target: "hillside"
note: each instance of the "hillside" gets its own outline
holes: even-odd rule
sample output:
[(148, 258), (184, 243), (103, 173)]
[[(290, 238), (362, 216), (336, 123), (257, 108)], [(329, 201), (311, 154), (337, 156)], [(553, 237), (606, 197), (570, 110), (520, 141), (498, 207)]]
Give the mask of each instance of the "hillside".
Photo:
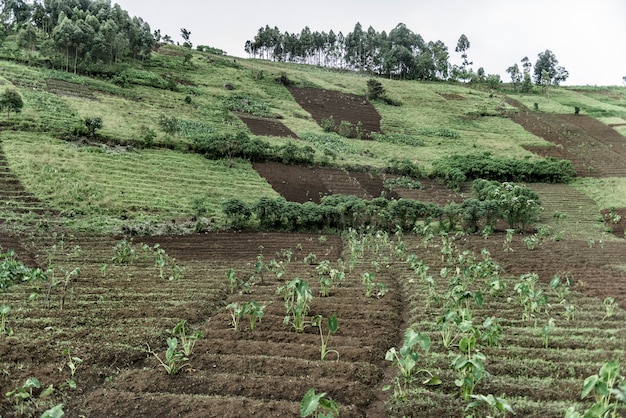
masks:
[[(475, 84), (378, 79), (385, 92), (385, 99), (367, 100), (369, 76), (311, 66), (239, 59), (164, 45), (148, 59), (105, 79), (0, 60), (0, 92), (14, 88), (25, 101), (21, 113), (0, 113), (0, 243), (5, 270), (13, 272), (18, 259), (30, 270), (1, 292), (2, 305), (11, 307), (3, 334), (0, 386), (5, 393), (19, 389), (30, 376), (42, 384), (23, 399), (10, 395), (0, 403), (1, 416), (36, 416), (60, 402), (67, 416), (297, 416), (302, 397), (311, 387), (337, 401), (341, 416), (464, 416), (469, 401), (455, 384), (459, 372), (449, 363), (460, 351), (458, 341), (482, 336), (468, 355), (485, 355), (488, 374), (473, 393), (503, 397), (520, 416), (562, 417), (569, 406), (584, 412), (594, 401), (580, 398), (583, 382), (606, 362), (625, 359), (626, 254), (626, 88), (557, 88), (521, 95), (504, 84), (497, 91)], [(465, 209), (477, 195), (470, 169), (456, 187), (438, 171), (454, 155), (526, 167), (524, 186), (538, 197), (537, 219), (516, 229), (502, 219), (487, 224), (488, 213), (482, 211), (472, 233)], [(441, 385), (425, 387), (414, 374), (403, 379), (385, 358), (390, 348), (401, 346), (408, 326), (427, 335), (433, 345), (419, 352), (419, 368), (439, 376)], [(295, 332), (294, 316), (282, 322), (290, 299), (276, 293), (297, 278), (311, 282), (311, 299), (304, 332)], [(201, 334), (189, 354), (173, 360), (182, 371), (168, 375), (167, 348), (180, 321)], [(550, 167), (552, 179), (558, 179), (560, 159), (570, 161), (577, 177), (568, 182), (536, 182), (542, 167)], [(238, 217), (223, 210), (232, 199), (253, 208), (264, 197), (268, 214)], [(333, 314), (339, 319), (338, 332), (329, 336), (328, 359), (320, 358), (320, 332)], [(253, 300), (266, 308), (256, 328), (242, 309)], [(456, 330), (457, 343), (446, 345), (441, 339), (447, 328)], [(102, 126), (89, 133), (84, 118), (101, 118)], [(399, 201), (418, 209), (403, 218)], [(490, 410), (485, 403), (473, 411), (484, 417)], [(39, 396), (51, 384), (55, 390), (47, 399)], [(319, 328), (312, 324), (315, 314), (324, 316)], [(529, 285), (541, 290), (530, 301)], [(325, 280), (330, 280), (330, 294), (324, 295)]]

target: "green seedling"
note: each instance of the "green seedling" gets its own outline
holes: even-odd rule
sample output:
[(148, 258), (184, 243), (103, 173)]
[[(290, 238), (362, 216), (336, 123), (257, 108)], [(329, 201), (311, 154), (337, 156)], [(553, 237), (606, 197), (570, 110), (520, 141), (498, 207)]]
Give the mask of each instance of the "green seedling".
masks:
[(172, 330), (172, 334), (179, 339), (181, 344), (183, 353), (186, 357), (190, 356), (196, 343), (199, 339), (203, 338), (202, 332), (198, 330), (191, 332), (190, 331), (186, 320), (181, 320)]
[(9, 336), (13, 334), (13, 330), (12, 329), (7, 327), (7, 317), (11, 310), (11, 307), (4, 304), (0, 306), (0, 333)]
[(550, 333), (554, 330), (555, 326), (555, 322), (553, 318), (550, 318), (546, 324), (542, 326), (541, 334), (544, 346), (547, 350), (549, 343), (549, 337)]
[(112, 256), (112, 261), (118, 264), (132, 264), (135, 260), (137, 258), (136, 251), (133, 244), (125, 239), (122, 239), (116, 244), (115, 249), (115, 253), (113, 257)]
[(540, 241), (539, 237), (536, 235), (532, 235), (527, 237), (526, 236), (523, 240), (529, 251), (531, 251), (535, 249), (538, 244), (539, 246)]
[[(37, 408), (37, 404), (33, 393), (33, 389), (41, 389), (41, 382), (36, 377), (31, 377), (26, 379), (22, 386), (6, 393), (6, 398), (11, 399), (15, 402), (15, 409), (18, 416), (22, 416), (26, 415), (27, 401), (30, 401)], [(45, 398), (51, 395), (54, 391), (53, 385), (51, 385), (39, 393), (39, 399)]]
[(362, 274), (362, 283), (365, 289), (365, 296), (369, 298), (374, 297), (379, 298), (384, 296), (387, 292), (387, 288), (385, 284), (381, 282), (375, 282), (375, 273), (366, 272)]
[(500, 346), (500, 339), (503, 329), (499, 322), (499, 320), (494, 317), (487, 317), (483, 323), (481, 332), (480, 336), (481, 342), (485, 343), (488, 346)]
[(522, 319), (531, 319), (535, 313), (539, 311), (543, 305), (547, 304), (547, 299), (540, 288), (538, 289), (539, 276), (534, 273), (529, 273), (521, 276), (519, 281), (514, 287), (515, 292), (517, 292), (519, 296), (519, 303), (524, 308), (522, 316)]
[[(392, 366), (398, 368), (400, 375), (395, 378), (395, 395), (401, 398), (405, 398), (407, 385), (411, 382), (414, 376), (418, 373), (426, 373), (428, 377), (421, 382), (426, 385), (438, 385), (442, 383), (439, 377), (424, 369), (416, 370), (416, 366), (419, 359), (419, 355), (415, 349), (417, 345), (425, 352), (429, 351), (431, 345), (431, 341), (428, 334), (415, 332), (413, 329), (409, 328), (404, 333), (403, 343), (402, 347), (398, 350), (394, 347), (388, 350), (385, 356), (385, 359), (392, 362)], [(385, 391), (390, 389), (392, 385), (387, 385), (382, 389)]]
[(515, 231), (514, 229), (506, 229), (506, 234), (505, 239), (503, 244), (503, 248), (505, 252), (512, 252), (514, 251), (511, 245), (513, 239), (513, 235)]
[(285, 285), (278, 288), (276, 292), (284, 297), (287, 316), (284, 319), (284, 323), (292, 325), (296, 332), (300, 333), (304, 332), (305, 326), (305, 319), (308, 314), (311, 302), (313, 298), (308, 282), (296, 277)]
[(574, 320), (577, 311), (576, 306), (570, 303), (564, 303), (564, 312), (562, 313), (564, 317), (565, 317), (567, 321)]
[(331, 269), (330, 266), (330, 261), (324, 259), (316, 268), (318, 275), (318, 280), (320, 287), (320, 296), (325, 297), (329, 296), (330, 290), (334, 285), (332, 276), (330, 274)]
[(106, 277), (106, 274), (108, 266), (106, 263), (103, 263), (100, 268), (100, 270), (102, 277)]
[(313, 265), (317, 262), (317, 256), (316, 254), (311, 252), (306, 256), (304, 257), (303, 262), (304, 264)]
[(61, 403), (43, 412), (43, 413), (40, 418), (61, 418), (66, 414), (63, 410), (64, 404)]
[(312, 326), (320, 328), (319, 329), (321, 340), (321, 360), (324, 361), (326, 357), (329, 353), (334, 352), (337, 356), (337, 362), (339, 359), (339, 355), (338, 351), (334, 350), (328, 350), (328, 344), (331, 334), (336, 334), (338, 327), (338, 321), (335, 315), (332, 316), (327, 319), (327, 323), (328, 333), (326, 337), (324, 337), (322, 326), (323, 319), (321, 315), (317, 315), (312, 318)]
[(230, 309), (231, 321), (230, 323), (233, 327), (235, 331), (238, 331), (239, 327), (240, 320), (245, 316), (243, 306), (236, 302), (234, 302), (226, 306), (227, 309)]
[(178, 347), (179, 342), (176, 337), (171, 337), (166, 340), (168, 347), (165, 354), (165, 358), (163, 361), (147, 344), (148, 352), (156, 358), (166, 371), (168, 375), (172, 375), (176, 374), (185, 367), (191, 366), (186, 362), (189, 360)]
[[(66, 363), (67, 366), (70, 370), (71, 375), (69, 379), (66, 380), (66, 382), (71, 389), (76, 389), (77, 385), (75, 380), (75, 376), (78, 366), (78, 365), (82, 363), (82, 359), (75, 356), (71, 356), (71, 349), (68, 347), (62, 351), (62, 355), (66, 355), (68, 359)], [(62, 371), (62, 367), (58, 370)]]
[[(593, 394), (595, 402), (585, 413), (582, 417), (615, 417), (620, 416), (619, 410), (626, 406), (626, 378), (620, 375), (620, 366), (618, 361), (614, 360), (603, 364), (598, 374), (592, 375), (585, 379), (581, 395), (581, 399), (585, 399), (588, 395)], [(574, 417), (580, 415), (568, 415)]]
[(555, 274), (552, 278), (550, 282), (550, 287), (557, 295), (559, 299), (563, 300), (570, 292), (570, 288), (572, 284), (571, 278), (568, 274), (564, 282), (559, 275)]
[(451, 365), (453, 369), (457, 371), (458, 378), (454, 380), (455, 385), (461, 389), (461, 395), (464, 400), (469, 400), (474, 391), (477, 384), (488, 374), (485, 369), (484, 364), (486, 358), (482, 353), (478, 351), (476, 346), (480, 332), (473, 327), (472, 321), (464, 321), (459, 326), (462, 333), (462, 337), (459, 342), (459, 348), (461, 353), (454, 358)]
[[(475, 399), (466, 407), (465, 411), (469, 411), (474, 408), (489, 409), (493, 410), (497, 414), (501, 413), (504, 415), (507, 411), (511, 414), (516, 415), (510, 404), (504, 399), (490, 394), (488, 395), (471, 395), (471, 399)], [(465, 418), (477, 418), (483, 415), (471, 414)], [(488, 416), (492, 416), (489, 413)]]
[(263, 261), (263, 256), (264, 255), (260, 254), (257, 256), (257, 260), (254, 267), (255, 270), (255, 274), (259, 276), (261, 280), (261, 284), (264, 284), (264, 271), (268, 270), (268, 268)]
[(331, 399), (326, 397), (326, 392), (316, 394), (314, 389), (312, 387), (302, 398), (300, 406), (300, 416), (304, 418), (308, 417), (323, 418), (334, 418), (335, 414), (339, 415), (339, 411), (337, 403)]
[(613, 317), (617, 308), (618, 308), (618, 305), (613, 297), (608, 297), (604, 299), (603, 303), (605, 310), (605, 316), (602, 318), (604, 319)]
[(235, 269), (230, 268), (226, 273), (228, 289), (229, 294), (233, 294), (238, 290), (239, 286), (239, 281), (234, 270)]
[(260, 305), (255, 301), (249, 301), (244, 304), (242, 308), (243, 315), (248, 315), (249, 320), (250, 324), (250, 329), (252, 332), (256, 328), (256, 324), (263, 318), (265, 305)]

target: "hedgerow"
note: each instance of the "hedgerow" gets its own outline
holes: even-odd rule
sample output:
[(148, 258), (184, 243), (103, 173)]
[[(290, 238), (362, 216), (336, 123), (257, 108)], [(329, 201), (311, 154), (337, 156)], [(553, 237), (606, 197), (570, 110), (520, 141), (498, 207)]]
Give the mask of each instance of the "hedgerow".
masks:
[(487, 153), (468, 155), (454, 155), (442, 158), (434, 162), (430, 176), (442, 179), (448, 188), (459, 189), (462, 182), (479, 178), (504, 182), (555, 183), (568, 183), (575, 177), (576, 173), (570, 161), (553, 158), (549, 158), (539, 161), (534, 161), (496, 158)]
[(502, 183), (480, 180), (475, 183), (475, 188), (478, 198), (469, 198), (460, 204), (451, 203), (442, 208), (434, 204), (411, 199), (388, 200), (381, 197), (370, 200), (365, 200), (355, 196), (338, 194), (324, 196), (319, 204), (308, 202), (302, 204), (288, 201), (281, 197), (275, 199), (263, 197), (251, 206), (235, 198), (229, 199), (223, 207), (225, 213), (231, 224), (241, 228), (248, 226), (253, 214), (261, 229), (296, 231), (343, 230), (368, 226), (390, 231), (400, 228), (411, 231), (420, 222), (426, 224), (437, 222), (441, 230), (448, 232), (461, 229), (469, 233), (487, 230), (494, 230), (499, 220), (506, 222), (511, 229), (526, 230), (536, 219), (541, 208), (539, 200), (533, 190), (511, 183)]

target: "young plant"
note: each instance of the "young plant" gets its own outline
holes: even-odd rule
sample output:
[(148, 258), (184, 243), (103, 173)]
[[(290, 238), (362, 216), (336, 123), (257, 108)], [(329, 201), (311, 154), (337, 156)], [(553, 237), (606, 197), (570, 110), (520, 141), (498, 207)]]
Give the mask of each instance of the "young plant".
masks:
[[(385, 359), (392, 362), (392, 367), (397, 367), (400, 374), (394, 379), (395, 383), (395, 395), (401, 398), (405, 398), (407, 384), (411, 382), (416, 373), (425, 372), (429, 377), (421, 383), (427, 385), (437, 385), (441, 384), (441, 380), (426, 369), (416, 370), (416, 366), (419, 359), (419, 356), (415, 348), (417, 344), (424, 352), (428, 352), (431, 345), (431, 341), (428, 334), (415, 332), (413, 329), (409, 328), (404, 332), (403, 344), (399, 351), (394, 347), (388, 350), (385, 356)], [(392, 385), (387, 385), (382, 390), (389, 390)]]
[[(75, 379), (75, 375), (79, 364), (82, 363), (82, 359), (75, 356), (71, 356), (71, 349), (68, 347), (62, 351), (62, 355), (67, 355), (68, 359), (66, 363), (67, 366), (70, 370), (71, 376), (66, 381), (70, 389), (76, 389), (77, 385)], [(63, 368), (59, 368), (60, 372)]]
[(239, 287), (239, 280), (236, 276), (235, 270), (231, 268), (226, 272), (228, 291), (230, 294), (234, 294), (238, 289)]
[(19, 387), (12, 391), (7, 392), (5, 396), (10, 399), (12, 398), (15, 402), (15, 409), (19, 416), (23, 416), (26, 412), (26, 401), (35, 402), (33, 393), (33, 389), (38, 389), (42, 386), (40, 382), (36, 377), (31, 377), (26, 379), (23, 385)]
[[(588, 395), (593, 394), (595, 402), (585, 413), (582, 417), (615, 417), (620, 416), (619, 410), (626, 406), (626, 378), (620, 375), (620, 366), (618, 361), (614, 360), (603, 364), (598, 374), (592, 375), (585, 379), (581, 395), (581, 399), (585, 399)], [(569, 415), (572, 416), (580, 416), (578, 415)]]
[(552, 290), (556, 293), (559, 299), (563, 300), (570, 292), (570, 288), (572, 284), (571, 278), (568, 274), (564, 282), (558, 274), (555, 274), (552, 278), (549, 285)]
[(385, 284), (381, 282), (375, 282), (375, 273), (366, 272), (362, 274), (362, 283), (365, 289), (365, 296), (369, 298), (374, 297), (379, 298), (384, 296), (387, 292), (387, 288)]
[(236, 302), (234, 302), (226, 306), (227, 309), (230, 309), (231, 321), (230, 323), (233, 327), (236, 332), (239, 328), (239, 323), (241, 319), (245, 316), (244, 310), (244, 306), (243, 306)]
[(13, 330), (12, 329), (7, 327), (7, 317), (11, 310), (11, 307), (4, 304), (0, 306), (0, 333), (9, 336), (13, 334)]
[(478, 351), (476, 346), (480, 332), (473, 327), (472, 321), (463, 321), (459, 326), (462, 333), (462, 337), (459, 342), (459, 348), (461, 353), (455, 357), (451, 364), (453, 369), (457, 370), (458, 378), (454, 381), (455, 385), (461, 389), (462, 398), (466, 401), (470, 399), (477, 384), (487, 375), (483, 362), (487, 359), (482, 353)]
[(119, 264), (132, 264), (137, 257), (135, 248), (133, 244), (125, 239), (122, 239), (116, 244), (115, 249), (115, 253), (113, 257), (112, 256), (112, 261)]
[(603, 303), (605, 310), (605, 316), (603, 317), (603, 321), (604, 319), (613, 317), (615, 311), (618, 307), (618, 305), (613, 297), (608, 297), (604, 299)]
[(320, 287), (320, 296), (325, 297), (329, 296), (330, 290), (333, 286), (333, 279), (330, 273), (330, 262), (327, 260), (322, 261), (316, 268), (318, 275), (318, 280)]
[(250, 324), (250, 330), (253, 331), (256, 327), (257, 322), (261, 320), (264, 314), (264, 309), (266, 305), (260, 305), (255, 301), (248, 301), (243, 306), (243, 314), (248, 316)]
[(305, 319), (308, 314), (311, 302), (313, 298), (308, 282), (296, 277), (285, 285), (278, 288), (276, 292), (284, 297), (287, 316), (283, 319), (285, 324), (291, 324), (296, 332), (300, 333), (304, 332), (305, 326)]
[(547, 299), (540, 288), (538, 290), (538, 284), (539, 278), (537, 274), (533, 273), (529, 273), (521, 276), (519, 282), (515, 284), (514, 289), (518, 294), (520, 304), (524, 309), (522, 316), (522, 319), (531, 319), (532, 316), (541, 309), (541, 307), (547, 303)]
[(529, 250), (531, 251), (535, 249), (538, 244), (539, 246), (540, 241), (538, 236), (533, 234), (533, 235), (524, 238), (523, 241)]
[(259, 276), (261, 280), (261, 284), (264, 284), (264, 271), (268, 270), (268, 268), (263, 261), (263, 256), (264, 255), (260, 254), (257, 256), (257, 260), (254, 267), (255, 269), (255, 274)]
[(203, 335), (201, 331), (197, 330), (191, 333), (187, 324), (187, 320), (181, 320), (172, 330), (172, 334), (179, 339), (181, 344), (183, 353), (186, 357), (190, 356), (197, 340), (203, 338)]
[(304, 418), (308, 417), (323, 418), (334, 418), (335, 414), (339, 415), (339, 411), (337, 403), (331, 399), (326, 397), (326, 392), (322, 393), (316, 394), (314, 389), (312, 387), (302, 398), (300, 406), (300, 416)]
[(163, 360), (147, 345), (149, 353), (154, 355), (166, 371), (168, 375), (172, 375), (176, 374), (185, 367), (191, 366), (186, 362), (189, 360), (178, 347), (179, 342), (177, 337), (171, 337), (166, 339), (168, 347), (165, 354), (165, 359)]
[[(475, 399), (466, 407), (465, 411), (469, 411), (476, 408), (481, 409), (490, 409), (496, 413), (492, 416), (497, 416), (497, 414), (501, 413), (504, 415), (507, 411), (511, 414), (516, 415), (510, 404), (505, 399), (488, 394), (489, 395), (471, 395), (471, 399)], [(472, 414), (465, 418), (471, 418), (483, 416), (479, 414), (476, 415)], [(491, 416), (489, 413), (487, 416)]]
[(337, 356), (337, 362), (339, 359), (339, 353), (335, 350), (328, 350), (327, 348), (328, 344), (331, 334), (336, 334), (338, 327), (338, 321), (335, 315), (331, 316), (327, 320), (328, 333), (326, 337), (324, 337), (322, 326), (322, 319), (323, 319), (321, 315), (317, 315), (312, 318), (312, 326), (320, 328), (319, 329), (321, 340), (321, 360), (324, 361), (328, 353), (334, 352)]
[(544, 346), (547, 350), (549, 343), (549, 337), (550, 333), (554, 330), (555, 326), (555, 322), (553, 318), (550, 318), (546, 324), (542, 326), (541, 334)]

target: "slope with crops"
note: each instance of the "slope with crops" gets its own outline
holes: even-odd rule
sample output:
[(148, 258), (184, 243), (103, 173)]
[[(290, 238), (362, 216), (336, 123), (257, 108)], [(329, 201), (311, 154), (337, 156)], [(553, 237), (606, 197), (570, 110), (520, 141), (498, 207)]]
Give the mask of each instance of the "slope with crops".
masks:
[[(595, 392), (580, 400), (585, 380), (624, 360), (624, 240), (617, 232), (622, 224), (617, 193), (601, 202), (588, 191), (598, 185), (621, 185), (623, 157), (615, 119), (624, 106), (581, 92), (553, 88), (550, 98), (534, 93), (507, 104), (507, 93), (467, 85), (381, 80), (391, 101), (368, 100), (365, 78), (303, 66), (215, 56), (166, 45), (148, 61), (125, 69), (111, 79), (99, 79), (3, 61), (0, 80), (25, 96), (24, 111), (3, 124), (2, 147), (11, 175), (0, 178), (1, 190), (9, 190), (16, 177), (27, 193), (11, 199), (19, 209), (3, 208), (2, 270), (2, 388), (6, 396), (0, 404), (1, 416), (36, 416), (60, 403), (67, 416), (295, 416), (310, 388), (338, 402), (340, 416), (481, 416), (513, 410), (520, 416), (563, 416), (570, 406), (580, 412), (601, 401), (623, 414), (623, 403)], [(487, 217), (493, 201), (481, 204), (473, 180), (484, 175), (498, 182), (478, 185), (496, 190), (519, 190), (509, 183), (514, 175), (533, 210), (532, 222)], [(569, 184), (532, 183), (535, 179), (572, 180), (571, 166), (586, 179)], [(564, 114), (574, 104), (611, 120)], [(544, 159), (543, 155), (572, 160), (572, 164)], [(228, 201), (240, 212), (222, 211)], [(529, 110), (531, 102), (538, 101), (541, 111)], [(102, 117), (102, 126), (84, 123)]]

